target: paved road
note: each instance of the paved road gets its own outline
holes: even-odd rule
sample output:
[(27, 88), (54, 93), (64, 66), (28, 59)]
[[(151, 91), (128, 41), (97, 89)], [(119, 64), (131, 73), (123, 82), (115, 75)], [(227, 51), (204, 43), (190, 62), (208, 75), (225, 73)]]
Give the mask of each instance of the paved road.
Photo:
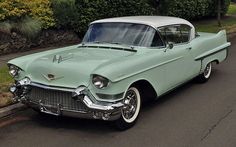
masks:
[(138, 123), (132, 128), (124, 132), (120, 132), (114, 129), (111, 123), (100, 121), (88, 120), (69, 118), (64, 118), (48, 117), (42, 116), (30, 110), (23, 111), (13, 116), (0, 121), (0, 146), (6, 147), (11, 146), (24, 147), (31, 146), (53, 146), (62, 147), (66, 146), (70, 147), (89, 146), (110, 146), (129, 147), (133, 146), (159, 147), (236, 147), (236, 58), (236, 38), (231, 40), (233, 44), (229, 51), (229, 56), (228, 60), (219, 65), (215, 66), (212, 77), (207, 84), (197, 84), (190, 82), (165, 96), (155, 102), (145, 105), (140, 116)]

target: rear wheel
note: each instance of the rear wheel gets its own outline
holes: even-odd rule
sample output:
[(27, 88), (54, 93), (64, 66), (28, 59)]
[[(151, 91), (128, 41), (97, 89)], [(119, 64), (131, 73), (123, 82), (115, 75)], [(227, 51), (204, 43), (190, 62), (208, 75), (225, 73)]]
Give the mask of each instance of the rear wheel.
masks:
[(135, 123), (138, 117), (140, 111), (141, 105), (141, 98), (139, 90), (135, 87), (130, 87), (127, 91), (124, 100), (124, 105), (122, 109), (121, 110), (121, 117), (116, 121), (116, 125), (118, 129), (123, 130), (125, 130), (132, 127)]
[(204, 72), (197, 77), (197, 81), (200, 83), (204, 83), (208, 81), (210, 78), (212, 70), (212, 63), (211, 62), (207, 64), (205, 70), (204, 68)]

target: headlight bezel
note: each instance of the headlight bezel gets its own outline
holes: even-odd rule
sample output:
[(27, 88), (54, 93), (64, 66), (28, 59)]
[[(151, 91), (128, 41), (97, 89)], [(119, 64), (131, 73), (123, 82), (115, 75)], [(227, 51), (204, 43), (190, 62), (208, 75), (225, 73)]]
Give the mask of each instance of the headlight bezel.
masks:
[(103, 76), (95, 74), (93, 74), (92, 77), (92, 84), (98, 89), (102, 89), (107, 88), (110, 84), (110, 80), (107, 78)]
[(19, 76), (21, 70), (18, 66), (11, 64), (9, 66), (8, 64), (9, 70), (9, 74), (14, 78), (20, 77)]

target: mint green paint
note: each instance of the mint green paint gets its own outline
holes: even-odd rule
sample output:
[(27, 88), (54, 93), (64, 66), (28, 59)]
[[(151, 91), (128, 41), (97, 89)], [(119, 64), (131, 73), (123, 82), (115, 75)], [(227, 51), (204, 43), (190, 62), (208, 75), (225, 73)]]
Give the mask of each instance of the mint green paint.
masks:
[[(159, 48), (153, 48), (135, 47), (136, 52), (132, 52), (120, 50), (108, 49), (103, 47), (107, 47), (130, 48), (125, 46), (106, 44), (93, 44), (93, 46), (97, 46), (100, 48), (88, 48), (81, 45), (76, 45), (67, 47), (34, 54), (14, 59), (8, 62), (9, 64), (13, 64), (19, 67), (23, 70), (20, 76), (16, 81), (25, 77), (30, 77), (32, 81), (47, 85), (67, 87), (76, 88), (81, 85), (87, 86), (96, 97), (96, 93), (115, 94), (125, 92), (132, 83), (141, 80), (146, 80), (153, 86), (159, 96), (165, 93), (175, 87), (187, 81), (200, 74), (208, 62), (215, 61), (216, 60), (222, 62), (226, 57), (226, 50), (221, 50), (230, 46), (226, 39), (226, 31), (222, 31), (216, 34), (208, 33), (199, 33), (200, 37), (195, 38), (186, 44), (175, 45), (173, 49)], [(101, 75), (107, 78), (111, 81), (110, 85), (106, 88), (100, 89), (95, 88), (91, 82), (91, 74), (96, 74)], [(53, 74), (59, 77), (57, 80), (49, 81), (42, 75)], [(54, 55), (61, 55), (64, 59), (61, 63), (53, 62)], [(208, 56), (200, 60), (195, 60), (206, 56)]]

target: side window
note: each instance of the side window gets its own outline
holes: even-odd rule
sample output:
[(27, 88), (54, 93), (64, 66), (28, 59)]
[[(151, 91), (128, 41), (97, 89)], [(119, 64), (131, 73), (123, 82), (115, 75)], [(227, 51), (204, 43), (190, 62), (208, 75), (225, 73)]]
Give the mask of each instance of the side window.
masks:
[(174, 25), (170, 26), (167, 26), (159, 28), (160, 33), (166, 43), (171, 42), (175, 44), (184, 43), (188, 42), (190, 37), (191, 27), (187, 25)]
[(181, 25), (180, 28), (181, 33), (182, 37), (182, 43), (184, 43), (188, 42), (190, 37), (191, 27), (187, 25)]
[(181, 43), (182, 39), (180, 28), (179, 26), (168, 26), (160, 28), (159, 29), (160, 33), (163, 37), (164, 41), (167, 43), (171, 42), (175, 44)]
[(155, 34), (152, 41), (151, 47), (159, 47), (164, 46), (164, 45), (163, 41), (162, 41), (160, 36), (156, 30), (155, 33)]

